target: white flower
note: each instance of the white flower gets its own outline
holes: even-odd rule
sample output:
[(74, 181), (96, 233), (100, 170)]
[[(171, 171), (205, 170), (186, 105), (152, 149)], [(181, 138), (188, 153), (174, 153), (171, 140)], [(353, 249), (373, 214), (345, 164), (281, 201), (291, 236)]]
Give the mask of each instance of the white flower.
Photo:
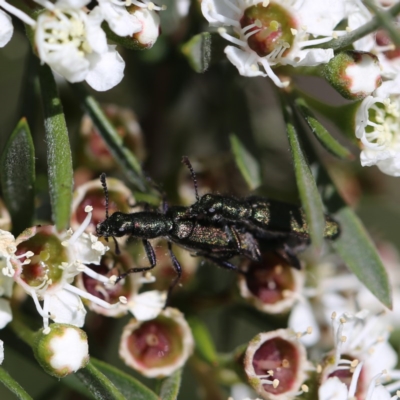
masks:
[[(395, 46), (386, 31), (382, 30), (378, 30), (377, 32), (367, 35), (353, 43), (354, 48), (357, 50), (372, 52), (378, 57), (381, 65), (381, 72), (382, 76), (388, 79), (395, 79), (400, 71), (400, 58)], [(348, 25), (350, 30), (356, 29), (372, 20), (373, 15), (363, 3), (361, 0), (350, 0), (346, 2), (346, 13), (348, 17)], [(389, 7), (391, 2), (375, 0), (376, 6), (383, 11), (388, 5)]]
[[(375, 97), (369, 96), (364, 99), (357, 111), (356, 118), (356, 137), (361, 141), (363, 148), (360, 157), (362, 166), (366, 166), (377, 165), (380, 170), (389, 175), (396, 176), (400, 176), (400, 95), (387, 97)], [(394, 87), (394, 82), (385, 82), (377, 92), (382, 93), (388, 85)]]
[(147, 8), (143, 8), (136, 10), (133, 14), (137, 21), (140, 25), (140, 29), (133, 35), (139, 42), (141, 44), (147, 48), (152, 47), (156, 41), (159, 35), (160, 31), (160, 19), (156, 11), (151, 10)]
[[(277, 86), (285, 86), (274, 73), (271, 67), (279, 65), (306, 66), (313, 66), (328, 62), (333, 56), (333, 49), (303, 49), (307, 46), (323, 43), (344, 32), (334, 32), (334, 28), (345, 16), (344, 0), (333, 1), (323, 0), (316, 1), (310, 0), (301, 1), (291, 0), (270, 1), (266, 0), (203, 0), (201, 6), (203, 14), (212, 26), (218, 26), (220, 35), (238, 47), (229, 46), (224, 50), (228, 58), (238, 69), (240, 74), (246, 76), (269, 76)], [(233, 28), (234, 35), (228, 34), (224, 26)], [(310, 35), (323, 36), (318, 39), (310, 39)]]
[(0, 264), (3, 275), (11, 277), (14, 275), (14, 270), (13, 266), (11, 262), (11, 258), (15, 256), (16, 246), (15, 239), (13, 235), (8, 231), (0, 230)]
[[(349, 387), (337, 377), (333, 377), (326, 380), (320, 387), (318, 393), (318, 400), (346, 400), (355, 399), (356, 389), (362, 366), (360, 363), (355, 370)], [(386, 373), (381, 373), (373, 377), (369, 385), (366, 395), (363, 399), (366, 400), (390, 400), (391, 398), (390, 392), (381, 384), (379, 380)]]
[(110, 28), (113, 32), (119, 36), (123, 37), (128, 36), (132, 36), (136, 32), (140, 31), (142, 25), (126, 10), (126, 1), (116, 0), (100, 0), (98, 2), (104, 16), (104, 18), (107, 22)]
[(110, 29), (120, 37), (133, 36), (147, 47), (151, 47), (157, 39), (159, 34), (160, 21), (156, 11), (162, 10), (164, 8), (156, 6), (153, 2), (146, 0), (141, 1), (133, 0), (125, 1), (121, 0), (99, 0), (99, 4), (105, 19), (109, 25)]
[[(20, 246), (29, 246), (29, 240), (37, 234), (41, 234), (37, 240), (41, 243), (44, 250), (30, 258), (29, 262), (34, 265), (37, 277), (33, 279), (26, 278), (22, 266), (18, 270), (14, 277), (16, 281), (33, 299), (38, 312), (43, 318), (44, 331), (48, 330), (49, 318), (58, 323), (68, 323), (79, 327), (83, 326), (86, 313), (85, 309), (80, 298), (85, 298), (105, 308), (119, 307), (120, 303), (111, 304), (87, 292), (72, 285), (75, 276), (82, 272), (104, 284), (110, 284), (110, 279), (97, 273), (82, 263), (99, 264), (101, 257), (108, 249), (92, 235), (84, 232), (92, 218), (92, 207), (87, 206), (85, 210), (88, 214), (85, 220), (77, 231), (72, 236), (69, 231), (67, 239), (60, 244), (60, 240), (50, 227), (32, 228), (26, 231), (18, 239)], [(61, 247), (55, 255), (57, 246)], [(40, 305), (39, 300), (43, 300), (43, 306)], [(63, 245), (66, 251), (63, 252)], [(25, 268), (29, 269), (30, 265)]]
[(4, 343), (1, 339), (0, 341), (0, 366), (3, 363), (4, 359)]
[[(0, 11), (0, 47), (4, 47), (10, 40), (13, 34), (13, 27), (11, 17), (7, 14), (1, 10)], [(1, 7), (1, 2), (0, 5)]]
[[(389, 392), (397, 391), (400, 382), (393, 382), (379, 389), (381, 377), (385, 375), (385, 383), (400, 378), (400, 371), (392, 369), (397, 365), (397, 355), (388, 342), (389, 332), (381, 315), (371, 315), (368, 310), (362, 310), (355, 314), (345, 313), (338, 318), (334, 312), (332, 316), (333, 335), (335, 344), (332, 354), (328, 357), (329, 361), (322, 372), (322, 384), (319, 391), (319, 400), (327, 399), (344, 400), (353, 398), (356, 393), (366, 393), (365, 400), (391, 399)], [(351, 377), (351, 382), (348, 391), (344, 391), (344, 387), (339, 384), (339, 379), (346, 381)], [(363, 378), (358, 382), (361, 372)], [(330, 393), (336, 397), (329, 397)]]
[(40, 59), (49, 65), (52, 69), (71, 82), (80, 82), (84, 80), (96, 90), (105, 91), (117, 85), (123, 79), (124, 62), (113, 46), (108, 46), (105, 34), (101, 27), (103, 20), (103, 15), (99, 7), (95, 7), (89, 14), (75, 6), (83, 6), (87, 1), (75, 5), (65, 1), (58, 1), (53, 8), (47, 10), (38, 16), (35, 32), (35, 42)]

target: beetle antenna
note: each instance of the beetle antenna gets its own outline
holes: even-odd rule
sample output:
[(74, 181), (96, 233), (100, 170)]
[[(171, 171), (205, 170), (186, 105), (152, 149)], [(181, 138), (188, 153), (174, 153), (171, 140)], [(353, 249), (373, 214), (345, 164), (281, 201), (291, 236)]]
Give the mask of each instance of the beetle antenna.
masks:
[(182, 162), (187, 166), (189, 170), (193, 181), (195, 193), (196, 200), (199, 201), (198, 186), (196, 175), (187, 155), (182, 157)]
[(109, 217), (108, 211), (109, 203), (109, 197), (106, 180), (106, 174), (104, 173), (103, 172), (100, 176), (100, 180), (104, 191), (105, 199), (105, 205), (106, 219), (110, 218)]

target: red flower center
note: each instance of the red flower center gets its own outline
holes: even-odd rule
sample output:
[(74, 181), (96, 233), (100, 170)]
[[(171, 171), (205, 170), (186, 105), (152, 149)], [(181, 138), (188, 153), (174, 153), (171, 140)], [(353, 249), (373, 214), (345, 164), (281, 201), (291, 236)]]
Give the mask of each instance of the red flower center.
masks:
[[(241, 27), (244, 28), (255, 23), (257, 26), (247, 29), (246, 34), (252, 32), (256, 32), (248, 38), (249, 47), (257, 53), (261, 57), (267, 56), (278, 47), (281, 47), (283, 42), (286, 42), (291, 48), (294, 38), (291, 28), (296, 28), (296, 22), (284, 7), (272, 2), (265, 8), (261, 2), (246, 9), (243, 16), (240, 21)], [(284, 55), (290, 50), (288, 49), (282, 54)]]
[(276, 379), (278, 379), (280, 384), (276, 387), (267, 384), (263, 386), (265, 391), (274, 394), (280, 394), (292, 390), (297, 377), (299, 365), (299, 356), (298, 351), (294, 344), (279, 337), (276, 337), (263, 343), (253, 356), (253, 365), (256, 375), (270, 375), (270, 378), (265, 378), (272, 382)]

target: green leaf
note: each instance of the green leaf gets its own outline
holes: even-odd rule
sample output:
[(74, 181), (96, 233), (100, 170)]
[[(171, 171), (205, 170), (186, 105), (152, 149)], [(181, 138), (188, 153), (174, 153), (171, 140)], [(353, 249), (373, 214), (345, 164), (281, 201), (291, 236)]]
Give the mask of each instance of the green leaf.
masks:
[(85, 368), (81, 369), (76, 372), (77, 377), (81, 380), (97, 400), (125, 400), (126, 398), (106, 376), (95, 367), (92, 361), (89, 361), (88, 365)]
[(23, 400), (32, 400), (32, 397), (21, 387), (19, 383), (14, 380), (4, 368), (0, 367), (0, 382), (10, 390), (18, 399)]
[(391, 290), (386, 270), (374, 245), (362, 223), (358, 217), (350, 207), (346, 205), (326, 170), (322, 167), (318, 170), (317, 177), (318, 184), (324, 187), (323, 197), (329, 211), (335, 219), (339, 222), (341, 230), (339, 237), (332, 241), (332, 245), (348, 267), (371, 292), (380, 301), (389, 308), (392, 308)]
[(15, 236), (22, 232), (26, 228), (33, 225), (34, 205), (35, 162), (35, 154), (34, 147), (29, 127), (25, 118), (22, 118), (12, 133), (6, 144), (0, 161), (1, 169), (0, 177), (4, 200), (7, 208), (10, 213), (12, 221), (13, 232)]
[(140, 382), (131, 376), (112, 366), (106, 363), (91, 357), (91, 363), (113, 383), (118, 389), (121, 394), (127, 399), (131, 398), (137, 400), (158, 400), (159, 398), (156, 394)]
[(332, 154), (337, 157), (341, 159), (346, 159), (350, 160), (355, 159), (353, 155), (348, 149), (344, 147), (334, 138), (330, 134), (326, 129), (315, 117), (312, 112), (308, 107), (304, 99), (296, 99), (296, 105), (310, 128), (312, 132), (320, 143)]
[(202, 73), (206, 71), (209, 67), (211, 60), (211, 43), (212, 41), (210, 32), (204, 32), (199, 34), (192, 37), (189, 41), (182, 45), (181, 50), (183, 54), (184, 54), (193, 70), (198, 73)]
[(391, 309), (392, 307), (391, 289), (389, 283), (387, 273), (379, 255), (372, 241), (360, 220), (357, 216), (348, 206), (343, 206), (333, 217), (340, 223), (341, 229), (341, 233), (338, 239), (333, 242), (333, 246), (348, 267), (369, 290), (386, 306)]
[(67, 128), (61, 102), (59, 97), (55, 80), (51, 69), (46, 64), (39, 67), (39, 77), (44, 115), (44, 121), (47, 149), (48, 176), (53, 219), (56, 226), (59, 231), (69, 227), (73, 184), (73, 179), (72, 158)]
[(231, 133), (230, 138), (231, 148), (233, 153), (236, 164), (238, 167), (250, 190), (254, 190), (260, 186), (261, 182), (260, 167), (256, 159), (250, 154), (237, 137), (237, 136)]
[(88, 94), (83, 84), (73, 84), (72, 87), (79, 97), (83, 107), (91, 118), (94, 124), (107, 145), (110, 151), (130, 182), (141, 191), (151, 193), (153, 190), (145, 179), (139, 162), (136, 158), (135, 155), (124, 146), (121, 138), (113, 126), (103, 112), (95, 99)]
[(315, 181), (300, 144), (297, 133), (291, 121), (291, 112), (285, 109), (285, 115), (287, 132), (293, 160), (296, 179), (302, 205), (306, 215), (307, 222), (309, 226), (312, 242), (316, 249), (320, 249), (322, 245), (325, 221), (322, 201), (317, 188)]
[(224, 48), (226, 47), (226, 43), (218, 33), (203, 32), (194, 36), (188, 41), (181, 46), (181, 52), (187, 59), (194, 71), (198, 73), (204, 73), (212, 63), (217, 62), (224, 58)]
[(188, 320), (196, 345), (196, 353), (204, 360), (210, 365), (215, 366), (218, 362), (218, 358), (214, 343), (207, 328), (202, 321), (195, 317), (189, 317)]
[(170, 376), (162, 380), (160, 386), (160, 398), (163, 400), (176, 400), (179, 393), (181, 383), (182, 371), (180, 368), (179, 370), (175, 372)]

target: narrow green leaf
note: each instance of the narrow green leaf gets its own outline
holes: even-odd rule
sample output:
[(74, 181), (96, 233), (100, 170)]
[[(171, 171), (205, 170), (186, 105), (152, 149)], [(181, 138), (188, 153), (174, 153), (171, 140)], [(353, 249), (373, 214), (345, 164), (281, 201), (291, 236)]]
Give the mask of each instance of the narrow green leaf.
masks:
[(194, 36), (180, 48), (182, 52), (195, 72), (202, 73), (206, 71), (209, 67), (211, 60), (211, 34), (208, 32), (203, 32), (199, 34)]
[(285, 115), (287, 132), (293, 160), (296, 179), (299, 192), (302, 204), (310, 230), (310, 235), (314, 246), (318, 249), (320, 249), (322, 245), (325, 222), (322, 200), (320, 196), (313, 176), (302, 149), (295, 129), (291, 121), (291, 115), (287, 109)]
[(0, 367), (0, 382), (10, 390), (18, 399), (23, 400), (32, 400), (32, 397), (23, 389), (19, 383), (14, 380), (4, 368)]
[(163, 400), (176, 400), (179, 393), (181, 383), (182, 371), (181, 369), (172, 374), (172, 375), (162, 380), (160, 387), (160, 398)]
[(392, 308), (392, 301), (391, 290), (386, 270), (376, 249), (361, 221), (351, 208), (345, 204), (333, 182), (327, 172), (321, 167), (318, 172), (317, 177), (318, 183), (325, 188), (324, 195), (324, 200), (328, 210), (339, 223), (341, 230), (340, 236), (331, 243), (348, 267), (371, 292), (380, 301), (389, 308)]
[(210, 65), (223, 59), (225, 55), (224, 50), (226, 43), (217, 32), (209, 33), (211, 32), (203, 32), (194, 36), (181, 46), (181, 52), (187, 59), (194, 71), (198, 73), (203, 73), (208, 69)]
[(77, 377), (81, 380), (90, 391), (95, 398), (99, 400), (125, 400), (126, 398), (106, 376), (95, 367), (92, 361), (89, 361), (88, 365), (85, 368), (81, 369), (76, 372)]
[(141, 191), (151, 193), (153, 190), (145, 179), (139, 162), (133, 153), (123, 146), (122, 140), (114, 128), (101, 109), (97, 102), (86, 90), (83, 84), (73, 84), (72, 87), (77, 94), (85, 110), (91, 118), (94, 124), (107, 145), (110, 151), (130, 182)]
[(368, 289), (386, 306), (391, 309), (392, 307), (391, 289), (389, 283), (387, 273), (379, 255), (372, 241), (360, 220), (354, 212), (346, 205), (333, 216), (340, 224), (341, 228), (341, 235), (332, 243), (335, 249), (349, 268)]
[(12, 221), (13, 232), (15, 236), (22, 232), (27, 227), (32, 226), (34, 211), (34, 194), (35, 172), (35, 154), (34, 147), (29, 127), (25, 118), (22, 118), (12, 133), (5, 146), (0, 163), (1, 168), (0, 177), (4, 200), (11, 217)]
[(140, 382), (131, 376), (116, 368), (106, 363), (91, 357), (91, 363), (113, 383), (118, 389), (123, 396), (127, 399), (131, 398), (137, 400), (158, 400), (159, 398), (156, 394)]
[(218, 358), (214, 343), (207, 328), (202, 321), (195, 317), (190, 317), (188, 320), (196, 345), (196, 353), (205, 361), (211, 365), (215, 366), (218, 362)]
[(337, 157), (341, 159), (346, 159), (350, 160), (355, 159), (353, 155), (348, 149), (344, 147), (334, 138), (330, 134), (326, 129), (315, 117), (312, 112), (308, 107), (304, 99), (296, 99), (296, 105), (310, 128), (312, 132), (320, 143), (332, 154)]
[(237, 136), (231, 133), (230, 138), (231, 147), (234, 157), (235, 161), (250, 190), (254, 190), (260, 186), (261, 182), (260, 167), (256, 159), (250, 154), (237, 137)]
[(39, 67), (39, 77), (45, 122), (44, 123), (47, 147), (47, 153), (48, 175), (53, 220), (58, 230), (62, 230), (69, 227), (73, 184), (73, 179), (72, 158), (67, 128), (61, 102), (59, 97), (55, 80), (51, 69), (46, 64)]

